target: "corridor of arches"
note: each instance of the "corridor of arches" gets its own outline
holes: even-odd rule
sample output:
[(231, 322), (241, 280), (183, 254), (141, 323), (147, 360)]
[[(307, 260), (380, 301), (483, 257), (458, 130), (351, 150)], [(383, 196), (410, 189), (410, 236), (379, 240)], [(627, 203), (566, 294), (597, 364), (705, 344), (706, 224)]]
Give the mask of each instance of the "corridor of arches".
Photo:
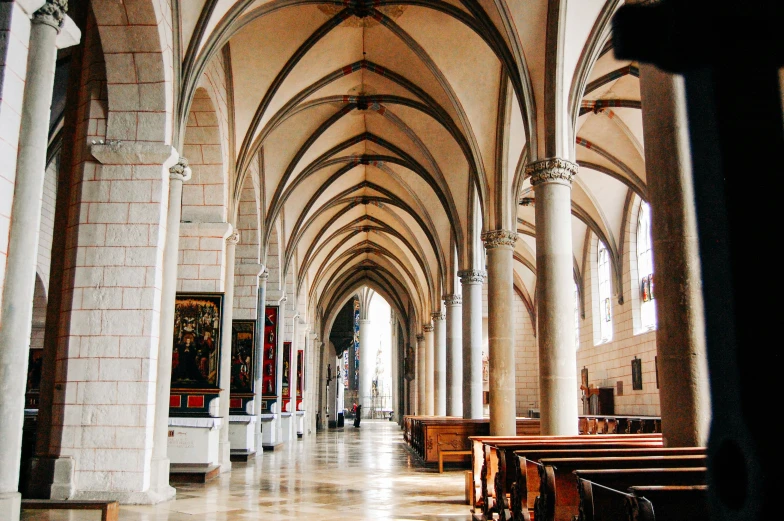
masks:
[[(220, 512), (310, 514), (351, 510), (399, 518), (460, 515), (451, 503), (456, 475), (430, 476), (400, 444), (398, 427), (406, 415), (487, 419), (491, 435), (515, 435), (517, 417), (537, 416), (543, 435), (577, 435), (579, 414), (595, 413), (660, 417), (666, 445), (705, 446), (711, 417), (701, 276), (683, 88), (680, 78), (616, 53), (612, 19), (630, 0), (10, 0), (0, 2), (0, 305), (0, 518), (17, 521), (23, 498), (118, 500), (123, 506), (124, 519), (178, 519), (205, 507)], [(389, 496), (379, 481), (364, 493), (361, 473), (351, 477), (348, 492), (332, 497), (331, 469), (355, 465), (364, 472), (390, 475)], [(387, 306), (383, 350), (371, 336), (369, 311), (381, 300)], [(374, 419), (355, 431), (342, 415), (354, 400)], [(233, 497), (262, 486), (253, 508)], [(612, 399), (599, 412), (589, 397), (600, 392)], [(203, 487), (176, 485), (196, 475), (210, 482)], [(400, 506), (417, 489), (424, 497)]]

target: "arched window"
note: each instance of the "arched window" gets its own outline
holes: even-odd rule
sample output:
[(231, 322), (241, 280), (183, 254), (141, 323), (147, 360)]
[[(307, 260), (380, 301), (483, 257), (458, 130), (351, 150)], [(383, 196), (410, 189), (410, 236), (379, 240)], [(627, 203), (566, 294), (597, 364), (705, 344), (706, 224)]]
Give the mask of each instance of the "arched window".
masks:
[(653, 254), (652, 250), (650, 208), (647, 203), (643, 202), (640, 207), (637, 231), (637, 265), (640, 293), (640, 323), (642, 328), (650, 330), (656, 328), (656, 314), (654, 298)]
[(609, 253), (604, 243), (599, 240), (597, 258), (599, 289), (599, 318), (601, 342), (609, 342), (612, 338), (612, 312), (611, 293), (610, 270), (610, 264)]
[(580, 336), (579, 332), (580, 316), (580, 303), (578, 287), (575, 281), (574, 286), (574, 303), (575, 313), (574, 311), (575, 319), (575, 350), (579, 349), (580, 345)]

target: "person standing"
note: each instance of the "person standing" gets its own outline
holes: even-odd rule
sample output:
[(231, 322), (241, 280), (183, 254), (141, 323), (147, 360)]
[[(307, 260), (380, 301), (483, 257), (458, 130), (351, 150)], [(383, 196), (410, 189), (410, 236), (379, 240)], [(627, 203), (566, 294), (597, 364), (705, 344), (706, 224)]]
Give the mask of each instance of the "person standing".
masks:
[(361, 415), (361, 404), (357, 405), (356, 403), (355, 406), (355, 410), (354, 427), (358, 428), (360, 427)]

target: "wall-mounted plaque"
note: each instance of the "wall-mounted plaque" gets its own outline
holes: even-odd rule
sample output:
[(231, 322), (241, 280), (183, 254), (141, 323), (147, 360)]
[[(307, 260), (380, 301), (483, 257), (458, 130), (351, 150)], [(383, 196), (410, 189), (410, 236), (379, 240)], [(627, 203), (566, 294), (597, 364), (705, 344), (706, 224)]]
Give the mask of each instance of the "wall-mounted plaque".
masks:
[(631, 361), (632, 367), (632, 386), (633, 390), (643, 390), (642, 379), (642, 360), (636, 357)]

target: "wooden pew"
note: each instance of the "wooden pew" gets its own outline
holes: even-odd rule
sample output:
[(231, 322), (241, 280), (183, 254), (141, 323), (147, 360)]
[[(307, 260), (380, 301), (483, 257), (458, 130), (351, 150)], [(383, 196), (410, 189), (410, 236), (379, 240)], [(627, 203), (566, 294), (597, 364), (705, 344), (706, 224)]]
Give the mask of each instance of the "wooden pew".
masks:
[(627, 503), (627, 494), (623, 492), (634, 486), (706, 485), (706, 467), (689, 468), (607, 469), (591, 470), (575, 470), (579, 495), (578, 521), (613, 521), (626, 519), (628, 510)]
[(627, 510), (627, 520), (632, 521), (655, 521), (658, 517), (659, 521), (697, 521), (709, 519), (706, 485), (675, 485), (671, 486), (630, 486), (629, 491), (633, 496), (626, 496)]
[(85, 501), (67, 500), (54, 500), (22, 499), (21, 506), (21, 510), (101, 510), (102, 516), (102, 521), (118, 521), (119, 503), (116, 501), (84, 500)]
[(578, 512), (580, 501), (574, 474), (574, 470), (615, 469), (684, 468), (704, 467), (708, 461), (705, 454), (682, 455), (615, 457), (540, 458), (539, 463), (539, 496), (535, 503), (535, 518), (539, 521), (570, 521)]
[(674, 456), (705, 455), (705, 448), (656, 448), (644, 447), (642, 448), (633, 448), (611, 449), (601, 448), (565, 450), (522, 451), (516, 452), (512, 462), (513, 483), (510, 488), (510, 507), (512, 518), (518, 521), (529, 520), (534, 511), (535, 502), (540, 493), (540, 477), (539, 472), (541, 460), (545, 458), (602, 458), (625, 457)]
[[(495, 511), (503, 520), (508, 517), (506, 496), (512, 485), (507, 481), (506, 461), (512, 461), (511, 454), (517, 450), (574, 449), (593, 447), (614, 448), (661, 447), (661, 436), (635, 436), (621, 435), (617, 436), (588, 437), (584, 436), (533, 436), (509, 438), (497, 438), (491, 437), (481, 438), (482, 453), (482, 463), (478, 494), (481, 499), (478, 505), (489, 519)], [(481, 440), (476, 438), (475, 443)]]

